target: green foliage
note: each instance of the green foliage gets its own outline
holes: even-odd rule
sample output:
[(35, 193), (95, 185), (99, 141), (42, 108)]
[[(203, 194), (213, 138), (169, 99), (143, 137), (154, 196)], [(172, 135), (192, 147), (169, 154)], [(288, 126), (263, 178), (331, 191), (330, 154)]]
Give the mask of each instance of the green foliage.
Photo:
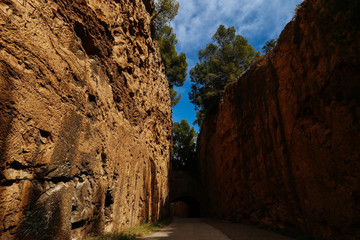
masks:
[(172, 88), (171, 87), (169, 91), (170, 91), (171, 106), (173, 107), (179, 102), (181, 98), (181, 94), (177, 95), (177, 91), (176, 91)]
[(240, 35), (236, 35), (235, 27), (226, 28), (221, 24), (212, 38), (213, 42), (208, 44), (205, 49), (199, 51), (199, 63), (189, 71), (192, 83), (191, 90), (189, 94), (190, 101), (195, 105), (195, 109), (200, 112), (197, 116), (198, 118), (196, 122), (200, 127), (204, 115), (216, 109), (223, 95), (225, 87), (229, 84), (236, 82), (249, 67), (256, 58), (260, 56), (260, 52), (255, 51), (253, 47), (248, 43), (247, 39)]
[(277, 40), (276, 39), (272, 39), (268, 41), (267, 41), (263, 47), (262, 49), (264, 53), (264, 54), (268, 54), (268, 53), (272, 52), (272, 51), (276, 45), (277, 44)]
[(292, 19), (292, 21), (294, 21), (298, 15), (298, 13), (300, 9), (302, 6), (301, 2), (300, 4), (297, 4), (295, 9), (294, 10), (294, 15)]
[(196, 145), (197, 133), (195, 129), (190, 127), (189, 123), (185, 120), (181, 120), (181, 122), (175, 122), (173, 128), (173, 154), (172, 163), (174, 168), (181, 169), (185, 169), (189, 170), (194, 169), (194, 161), (196, 149)]
[(200, 110), (196, 112), (196, 119), (193, 124), (198, 124), (196, 125), (201, 126), (205, 118), (205, 114), (203, 110)]
[(90, 239), (92, 240), (135, 240), (137, 238), (136, 234), (128, 233), (107, 233), (100, 236), (93, 238)]
[(165, 66), (165, 73), (169, 83), (171, 89), (174, 85), (178, 87), (183, 86), (186, 79), (186, 72), (187, 68), (186, 55), (182, 53), (178, 55), (175, 48), (175, 44), (177, 43), (176, 36), (173, 32), (171, 27), (167, 26), (163, 27), (163, 32), (159, 41), (161, 57), (163, 62)]
[(152, 232), (158, 228), (168, 224), (170, 223), (171, 219), (166, 219), (164, 220), (159, 221), (152, 223), (147, 223), (138, 225), (119, 233), (107, 233), (94, 237), (89, 238), (89, 240), (132, 240), (137, 239), (137, 238), (148, 234)]
[(168, 25), (176, 16), (178, 14), (179, 4), (176, 0), (156, 0), (155, 3), (155, 11), (153, 17), (152, 15), (153, 22), (155, 25), (155, 37), (160, 38), (162, 34), (164, 28), (168, 26)]
[(176, 91), (172, 88), (175, 86), (182, 87), (186, 79), (187, 69), (186, 55), (183, 53), (178, 54), (174, 46), (177, 44), (176, 36), (173, 32), (173, 29), (169, 25), (170, 21), (174, 19), (178, 12), (179, 7), (179, 3), (175, 0), (156, 0), (155, 3), (155, 12), (153, 16), (153, 25), (155, 29), (153, 30), (155, 37), (158, 41), (160, 49), (161, 57), (165, 67), (165, 74), (167, 79), (169, 83), (171, 100), (171, 105), (174, 106), (180, 101), (181, 95), (177, 95)]

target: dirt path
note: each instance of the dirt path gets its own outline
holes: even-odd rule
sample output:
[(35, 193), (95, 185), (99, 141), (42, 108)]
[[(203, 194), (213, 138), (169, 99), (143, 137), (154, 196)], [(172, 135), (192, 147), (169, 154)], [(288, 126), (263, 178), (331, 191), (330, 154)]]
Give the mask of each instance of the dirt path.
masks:
[(294, 240), (294, 239), (269, 231), (253, 226), (237, 223), (233, 223), (217, 219), (203, 219), (202, 221), (215, 227), (227, 235), (230, 239), (235, 240)]
[(141, 239), (156, 240), (163, 240), (167, 239), (172, 240), (291, 240), (293, 239), (281, 235), (254, 227), (251, 226), (212, 219), (183, 218), (175, 218), (171, 224)]
[(220, 240), (231, 240), (219, 230), (212, 226), (206, 223), (202, 222), (202, 220), (197, 218), (175, 218), (173, 222), (170, 225), (163, 228), (158, 231), (140, 239), (163, 240), (167, 239), (172, 240), (205, 240), (209, 239)]

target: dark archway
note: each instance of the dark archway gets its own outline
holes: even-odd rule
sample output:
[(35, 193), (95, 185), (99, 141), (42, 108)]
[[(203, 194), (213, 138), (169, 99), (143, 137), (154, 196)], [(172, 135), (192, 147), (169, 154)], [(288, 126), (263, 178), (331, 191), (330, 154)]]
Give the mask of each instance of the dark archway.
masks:
[(188, 212), (183, 214), (184, 217), (188, 217), (195, 218), (200, 217), (200, 202), (196, 199), (192, 197), (188, 196), (180, 196), (171, 201), (171, 204), (173, 204), (173, 206), (176, 206), (176, 203), (182, 203), (186, 204), (187, 208), (187, 210), (182, 210)]

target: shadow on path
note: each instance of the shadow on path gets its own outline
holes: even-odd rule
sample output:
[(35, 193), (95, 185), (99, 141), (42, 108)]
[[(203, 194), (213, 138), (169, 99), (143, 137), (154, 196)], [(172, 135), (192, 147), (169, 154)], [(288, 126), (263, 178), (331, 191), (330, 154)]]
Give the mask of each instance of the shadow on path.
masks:
[(231, 240), (227, 236), (217, 229), (210, 225), (206, 223), (202, 222), (202, 219), (196, 218), (180, 218), (176, 217), (173, 222), (169, 225), (140, 239), (155, 240), (166, 240), (164, 239), (173, 240), (203, 240), (207, 239), (226, 240)]
[(223, 220), (211, 218), (202, 219), (203, 222), (213, 226), (218, 229), (225, 234), (232, 240), (292, 240), (294, 239), (273, 232), (253, 226), (239, 223), (234, 223)]
[(169, 225), (151, 234), (140, 239), (155, 240), (195, 240), (291, 240), (293, 239), (255, 227), (237, 223), (231, 223), (226, 221), (214, 219), (188, 218), (174, 218), (174, 221)]

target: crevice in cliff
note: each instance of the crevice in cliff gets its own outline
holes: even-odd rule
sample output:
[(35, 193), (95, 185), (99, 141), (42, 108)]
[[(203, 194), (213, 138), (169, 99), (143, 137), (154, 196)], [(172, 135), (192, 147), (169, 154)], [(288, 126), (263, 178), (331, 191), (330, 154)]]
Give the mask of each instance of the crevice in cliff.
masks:
[(61, 176), (57, 177), (49, 178), (42, 179), (38, 178), (34, 178), (40, 182), (46, 182), (44, 181), (55, 183), (53, 184), (57, 184), (61, 182), (66, 183), (71, 181), (75, 178), (72, 177)]
[(105, 208), (110, 207), (114, 202), (114, 201), (111, 190), (109, 190), (106, 192), (105, 201)]
[(32, 168), (37, 167), (39, 166), (34, 166), (24, 165), (21, 163), (17, 161), (14, 161), (12, 162), (8, 164), (7, 163), (7, 168), (10, 168), (16, 170), (23, 170), (34, 169)]
[(150, 14), (150, 17), (153, 13), (155, 8), (154, 4), (152, 0), (142, 0), (148, 13)]
[(0, 176), (0, 186), (7, 187), (12, 186), (12, 185), (21, 181), (22, 181), (22, 179), (10, 180), (6, 180), (4, 177)]
[[(81, 175), (68, 176), (50, 177), (52, 178), (44, 177), (39, 177), (35, 176), (34, 178), (30, 178), (26, 177), (25, 178), (7, 179), (0, 173), (0, 186), (10, 186), (16, 183), (19, 183), (23, 181), (37, 182), (42, 184), (47, 183), (59, 184), (60, 183), (67, 183), (73, 181), (77, 178), (83, 178), (84, 174), (86, 176), (95, 176), (92, 174), (82, 172)], [(37, 167), (31, 166), (27, 167), (14, 170), (24, 170), (33, 171)], [(5, 171), (2, 169), (0, 169), (1, 171)], [(42, 166), (37, 166), (40, 167)]]
[(71, 1), (70, 3), (66, 0), (56, 0), (60, 6), (58, 11), (60, 15), (64, 17), (68, 22), (72, 22), (74, 27), (74, 31), (81, 40), (84, 49), (89, 56), (95, 55), (103, 59), (111, 56), (112, 48), (108, 45), (113, 43), (114, 39), (107, 23), (98, 18), (96, 13), (88, 6), (83, 2), (79, 2), (81, 3)]
[(105, 196), (104, 205), (104, 209), (105, 219), (106, 221), (110, 221), (111, 219), (112, 211), (112, 207), (114, 203), (114, 198), (112, 190), (108, 189), (106, 192)]
[(82, 45), (84, 49), (88, 56), (95, 55), (96, 55), (101, 58), (103, 57), (100, 50), (97, 46), (94, 39), (90, 35), (83, 24), (77, 21), (74, 25), (74, 30), (77, 36), (81, 39)]
[(71, 228), (72, 230), (84, 227), (87, 223), (87, 220), (84, 219), (73, 223), (71, 223)]
[(46, 138), (47, 138), (51, 137), (51, 132), (45, 130), (39, 129), (39, 130), (41, 137)]
[(12, 225), (14, 226), (9, 226), (9, 227), (4, 229), (3, 231), (4, 233), (8, 231), (10, 231), (18, 226), (16, 225)]

